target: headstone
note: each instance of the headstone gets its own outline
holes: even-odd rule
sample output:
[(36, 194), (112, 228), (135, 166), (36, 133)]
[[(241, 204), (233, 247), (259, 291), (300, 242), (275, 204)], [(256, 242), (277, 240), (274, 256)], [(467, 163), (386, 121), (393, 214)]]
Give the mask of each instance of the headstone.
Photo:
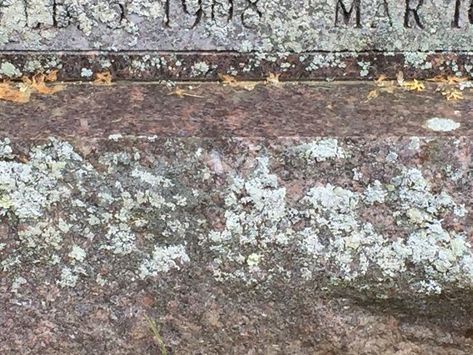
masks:
[[(419, 95), (402, 89), (393, 94), (384, 93), (372, 101), (365, 100), (374, 83), (363, 82), (346, 84), (258, 86), (250, 92), (212, 83), (198, 86), (185, 97), (170, 95), (166, 85), (123, 83), (111, 86), (71, 85), (53, 95), (37, 96), (25, 104), (0, 102), (0, 354), (166, 354), (158, 348), (166, 346), (169, 354), (473, 354), (473, 248), (472, 244), (473, 126), (468, 101), (453, 105), (429, 87)], [(157, 323), (154, 332), (149, 320)]]
[[(427, 84), (410, 80), (366, 82), (282, 85), (275, 79), (352, 79), (397, 76), (469, 75), (473, 67), (473, 1), (451, 0), (0, 0), (0, 354), (415, 354), (473, 354), (473, 150), (471, 108), (471, 81), (453, 77)], [(54, 81), (57, 69), (60, 80), (107, 78), (106, 71), (116, 79), (212, 80), (225, 73), (238, 77), (230, 82), (172, 86), (167, 83), (120, 83), (116, 85), (45, 85), (43, 80)], [(41, 72), (22, 84), (2, 81)], [(271, 81), (239, 84), (241, 78), (257, 79), (270, 75)]]
[(13, 77), (54, 66), (63, 67), (63, 75), (69, 78), (88, 78), (90, 71), (110, 68), (117, 76), (124, 78), (215, 78), (218, 72), (250, 77), (259, 77), (270, 71), (282, 72), (286, 78), (342, 77), (361, 78), (372, 77), (384, 72), (391, 74), (400, 69), (423, 76), (446, 70), (458, 75), (468, 74), (473, 66), (467, 54), (457, 54), (473, 50), (473, 4), (463, 0), (196, 0), (126, 0), (108, 1), (86, 0), (82, 1), (64, 0), (1, 0), (0, 5), (0, 38), (1, 60), (0, 75)]

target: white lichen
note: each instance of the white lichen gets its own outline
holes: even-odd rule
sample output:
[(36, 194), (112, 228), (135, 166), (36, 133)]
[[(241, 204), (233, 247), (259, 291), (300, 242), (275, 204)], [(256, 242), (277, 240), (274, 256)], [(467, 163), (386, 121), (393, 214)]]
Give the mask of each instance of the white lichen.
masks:
[(17, 294), (21, 286), (27, 283), (27, 280), (24, 278), (20, 276), (19, 276), (14, 279), (14, 280), (11, 287), (11, 292)]
[(156, 246), (151, 256), (143, 261), (139, 268), (139, 276), (143, 279), (150, 276), (156, 276), (160, 273), (166, 273), (173, 269), (179, 270), (182, 264), (190, 262), (189, 256), (187, 255), (185, 245), (174, 245), (172, 246), (162, 247)]
[(384, 203), (387, 195), (387, 193), (380, 182), (376, 179), (375, 182), (367, 187), (364, 194), (364, 201), (369, 205), (371, 205), (375, 203)]
[(460, 123), (448, 118), (441, 118), (435, 117), (435, 118), (428, 119), (426, 123), (426, 127), (431, 130), (438, 132), (449, 132), (457, 129), (460, 128)]
[(322, 139), (306, 144), (301, 145), (293, 149), (299, 152), (300, 156), (309, 161), (322, 162), (331, 159), (344, 158), (346, 155), (344, 151), (338, 144), (338, 140), (333, 138), (326, 139)]
[(86, 78), (91, 78), (93, 75), (93, 71), (91, 69), (87, 68), (82, 68), (81, 71), (81, 77)]
[(79, 277), (78, 275), (74, 273), (72, 269), (68, 267), (64, 267), (61, 272), (60, 278), (57, 282), (58, 285), (62, 287), (75, 287)]
[(84, 249), (83, 249), (77, 245), (73, 245), (73, 246), (69, 254), (68, 253), (69, 258), (70, 258), (78, 262), (82, 262), (84, 261), (86, 257), (86, 253)]

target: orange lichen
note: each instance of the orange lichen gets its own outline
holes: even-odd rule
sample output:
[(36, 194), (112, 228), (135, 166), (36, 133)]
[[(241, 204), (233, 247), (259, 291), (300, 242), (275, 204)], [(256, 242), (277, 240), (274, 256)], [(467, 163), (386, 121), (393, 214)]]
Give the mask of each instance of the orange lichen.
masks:
[(469, 80), (466, 78), (455, 76), (447, 76), (439, 75), (432, 78), (428, 80), (430, 81), (437, 82), (437, 83), (449, 85), (457, 85), (467, 81)]
[(218, 76), (222, 84), (231, 86), (235, 86), (238, 82), (236, 78), (234, 76), (226, 74), (218, 74)]
[(46, 85), (46, 82), (53, 82), (57, 81), (57, 76), (58, 70), (51, 70), (48, 74), (38, 73), (30, 77), (25, 76), (21, 78), (23, 83), (12, 83), (9, 81), (0, 82), (0, 100), (22, 103), (27, 103), (30, 99), (31, 93), (36, 93), (49, 95), (56, 93), (64, 88), (62, 85), (54, 85), (50, 86)]
[(378, 97), (380, 93), (379, 92), (379, 91), (375, 89), (375, 90), (370, 91), (367, 96), (367, 101), (369, 101)]
[(375, 83), (382, 86), (386, 80), (387, 79), (386, 75), (382, 74), (378, 77), (379, 78), (375, 80)]
[(45, 75), (44, 81), (47, 82), (53, 82), (57, 81), (57, 78), (58, 70), (56, 69), (49, 72), (49, 73)]

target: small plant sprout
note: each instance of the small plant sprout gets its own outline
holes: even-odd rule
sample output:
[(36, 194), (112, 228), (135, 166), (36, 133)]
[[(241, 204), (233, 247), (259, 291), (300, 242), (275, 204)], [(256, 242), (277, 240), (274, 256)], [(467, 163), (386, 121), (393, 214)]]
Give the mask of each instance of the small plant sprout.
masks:
[(160, 332), (157, 325), (155, 321), (146, 316), (145, 318), (148, 324), (148, 326), (153, 336), (153, 338), (159, 348), (161, 355), (168, 355), (168, 351), (167, 350), (164, 342), (160, 334)]

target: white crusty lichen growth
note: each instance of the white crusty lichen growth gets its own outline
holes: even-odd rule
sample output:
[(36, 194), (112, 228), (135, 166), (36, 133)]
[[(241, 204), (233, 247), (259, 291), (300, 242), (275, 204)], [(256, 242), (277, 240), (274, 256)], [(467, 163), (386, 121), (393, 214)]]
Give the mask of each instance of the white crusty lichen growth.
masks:
[[(73, 152), (72, 147), (67, 143), (51, 140), (48, 145), (33, 150), (30, 159), (27, 163), (23, 163), (9, 160), (0, 160), (0, 215), (10, 212), (17, 217), (21, 219), (37, 218), (41, 216), (44, 209), (63, 198), (69, 195), (70, 189), (64, 185), (59, 186), (58, 184), (61, 179), (62, 172), (66, 167), (68, 161), (75, 160), (81, 160), (80, 156)], [(2, 147), (4, 153), (11, 154), (11, 148), (3, 142)]]
[(190, 259), (186, 252), (186, 249), (184, 245), (174, 245), (172, 246), (162, 247), (156, 246), (151, 256), (145, 259), (140, 266), (139, 271), (139, 276), (143, 279), (149, 276), (156, 276), (160, 273), (164, 273), (174, 269), (180, 270), (180, 265), (190, 262)]
[[(214, 274), (219, 279), (227, 279), (238, 278), (250, 282), (254, 276), (253, 272), (261, 270), (257, 266), (264, 257), (264, 254), (270, 251), (270, 246), (285, 245), (288, 241), (288, 235), (279, 226), (280, 222), (284, 221), (288, 212), (286, 206), (286, 189), (279, 186), (278, 177), (269, 171), (269, 157), (260, 157), (256, 162), (255, 171), (246, 179), (239, 176), (234, 177), (225, 200), (225, 228), (221, 230), (214, 230), (209, 232), (207, 240), (210, 245), (210, 250), (215, 253), (214, 266)], [(234, 265), (238, 269), (234, 272), (228, 272), (221, 266), (227, 263)]]
[[(335, 265), (334, 274), (346, 280), (354, 281), (358, 278), (364, 276), (371, 267), (381, 271), (384, 277), (397, 279), (407, 276), (413, 278), (409, 286), (422, 292), (420, 285), (435, 284), (437, 290), (450, 283), (471, 287), (473, 282), (473, 261), (470, 246), (463, 234), (447, 230), (442, 226), (443, 215), (450, 213), (460, 218), (465, 215), (464, 207), (457, 205), (449, 195), (444, 192), (432, 194), (430, 185), (419, 170), (414, 168), (403, 168), (401, 174), (393, 179), (394, 188), (384, 189), (379, 181), (368, 187), (362, 195), (339, 187), (329, 185), (312, 188), (304, 199), (310, 206), (306, 213), (312, 225), (304, 231), (306, 237), (302, 239), (302, 246), (314, 259), (318, 263)], [(359, 211), (363, 206), (359, 203), (363, 198), (367, 204), (389, 202), (394, 209), (393, 213), (410, 233), (405, 237), (400, 236), (394, 240), (377, 232), (375, 227), (361, 218)], [(407, 263), (414, 264), (418, 271), (408, 273)]]
[(337, 139), (333, 138), (329, 138), (327, 139), (322, 139), (314, 141), (310, 143), (304, 144), (293, 148), (300, 156), (308, 161), (312, 161), (321, 162), (331, 159), (344, 158), (346, 154), (342, 147), (340, 147)]
[(132, 253), (135, 249), (135, 241), (136, 237), (128, 225), (124, 223), (120, 223), (117, 225), (110, 223), (106, 236), (109, 242), (106, 245), (102, 246), (102, 249), (109, 250), (118, 255), (126, 255)]
[(426, 127), (431, 130), (439, 132), (448, 132), (453, 131), (459, 128), (460, 128), (461, 124), (451, 119), (447, 118), (441, 118), (435, 117), (426, 121)]
[(75, 287), (79, 277), (76, 273), (74, 273), (72, 269), (68, 267), (64, 267), (61, 272), (60, 278), (57, 282), (58, 285), (62, 287)]
[(27, 284), (27, 280), (24, 278), (20, 276), (19, 276), (14, 279), (14, 280), (11, 287), (11, 292), (16, 294), (22, 286), (23, 285)]
[[(130, 271), (143, 279), (186, 267), (200, 267), (191, 263), (191, 249), (210, 258), (210, 266), (216, 279), (224, 281), (232, 280), (252, 284), (269, 281), (276, 277), (292, 278), (296, 275), (318, 284), (327, 282), (329, 287), (337, 287), (341, 282), (362, 292), (368, 289), (383, 296), (383, 285), (408, 285), (396, 291), (427, 294), (442, 292), (447, 288), (473, 288), (473, 255), (466, 235), (449, 224), (462, 225), (467, 215), (466, 207), (457, 203), (453, 196), (436, 187), (420, 167), (389, 164), (396, 169), (394, 176), (372, 175), (367, 167), (349, 165), (340, 180), (327, 180), (327, 175), (311, 178), (311, 182), (282, 180), (271, 168), (274, 161), (280, 169), (280, 157), (267, 153), (243, 165), (250, 168), (249, 172), (234, 171), (227, 176), (229, 184), (210, 193), (224, 198), (224, 205), (217, 205), (221, 213), (210, 221), (196, 215), (204, 205), (193, 208), (209, 192), (192, 183), (202, 177), (205, 165), (194, 175), (180, 172), (205, 160), (211, 153), (204, 148), (196, 149), (199, 154), (186, 154), (187, 161), (140, 164), (142, 153), (133, 147), (122, 148), (120, 143), (109, 141), (117, 150), (101, 154), (93, 166), (79, 156), (69, 144), (54, 140), (33, 149), (28, 159), (16, 159), (9, 142), (4, 140), (1, 144), (4, 156), (0, 159), (0, 210), (7, 222), (20, 223), (13, 240), (2, 240), (0, 247), (0, 267), (12, 280), (19, 275), (28, 275), (27, 267), (48, 267), (55, 271), (57, 285), (64, 287), (80, 287), (82, 281), (106, 285), (93, 261), (98, 259), (110, 265), (109, 281)], [(309, 151), (301, 162), (313, 168), (311, 163), (348, 156), (336, 140), (319, 140), (297, 147), (296, 159), (301, 163), (300, 154)], [(377, 214), (383, 213), (393, 220), (392, 226), (381, 226)], [(346, 161), (332, 161), (333, 168), (345, 167)], [(172, 140), (171, 153), (176, 158), (176, 143)], [(218, 169), (222, 177), (232, 168)], [(349, 185), (354, 171), (359, 179)]]
[[(346, 280), (353, 280), (363, 275), (367, 272), (373, 257), (379, 257), (379, 264), (390, 274), (392, 273), (391, 266), (383, 260), (384, 256), (371, 254), (371, 248), (376, 248), (380, 251), (386, 247), (382, 237), (376, 232), (371, 224), (363, 222), (359, 217), (357, 211), (361, 198), (360, 194), (343, 188), (328, 184), (324, 186), (318, 186), (310, 189), (302, 202), (308, 207), (304, 213), (310, 224), (301, 232), (301, 246), (311, 257), (315, 263), (323, 265), (333, 265), (333, 274)], [(309, 258), (308, 264), (312, 263)]]
[(12, 154), (12, 149), (10, 145), (10, 139), (6, 138), (3, 140), (0, 139), (0, 159), (10, 159), (13, 157)]
[[(14, 239), (1, 243), (0, 270), (13, 273), (20, 268), (25, 271), (29, 265), (46, 266), (57, 270), (59, 277), (56, 283), (62, 287), (75, 287), (82, 275), (97, 277), (95, 267), (88, 256), (99, 254), (102, 261), (111, 264), (123, 262), (143, 275), (145, 268), (150, 276), (174, 268), (172, 262), (183, 264), (189, 260), (185, 250), (184, 244), (168, 249), (153, 241), (157, 237), (166, 238), (165, 245), (184, 240), (189, 226), (188, 218), (182, 212), (194, 195), (184, 187), (171, 191), (175, 186), (174, 182), (139, 164), (140, 154), (136, 151), (131, 154), (125, 151), (103, 153), (97, 165), (103, 165), (98, 170), (76, 153), (70, 144), (52, 139), (47, 144), (33, 147), (28, 157), (19, 159), (14, 153), (9, 140), (0, 140), (0, 216), (6, 216), (7, 222), (20, 223)], [(138, 247), (137, 238), (150, 222), (155, 224)], [(143, 259), (143, 255), (149, 252), (149, 243), (155, 250), (152, 257)], [(165, 255), (165, 259), (159, 260), (160, 255)]]
[[(447, 230), (442, 226), (443, 216), (450, 214), (462, 219), (466, 213), (464, 206), (456, 204), (451, 196), (444, 192), (433, 193), (430, 184), (419, 169), (402, 167), (399, 174), (385, 184), (378, 180), (368, 183), (363, 191), (354, 191), (331, 184), (317, 185), (308, 190), (298, 206), (290, 206), (286, 200), (286, 189), (279, 186), (278, 177), (270, 172), (269, 157), (259, 158), (253, 172), (246, 178), (234, 177), (226, 198), (225, 225), (223, 229), (211, 231), (207, 237), (210, 249), (214, 255), (213, 265), (215, 277), (220, 280), (240, 279), (248, 283), (270, 279), (272, 274), (281, 271), (281, 265), (268, 271), (266, 267), (276, 261), (275, 252), (296, 245), (301, 253), (297, 258), (301, 266), (301, 275), (306, 279), (315, 278), (321, 269), (334, 280), (342, 280), (355, 286), (370, 287), (369, 275), (376, 275), (376, 283), (384, 279), (406, 279), (413, 292), (423, 292), (429, 289), (420, 285), (436, 285), (436, 290), (452, 283), (470, 287), (473, 283), (473, 261), (469, 245), (463, 234)], [(362, 216), (372, 205), (383, 206), (408, 233), (395, 236), (386, 235)], [(299, 221), (305, 221), (305, 228), (297, 231), (292, 226)], [(282, 270), (287, 276), (292, 270)], [(415, 270), (407, 266), (415, 264)]]
[(194, 77), (200, 76), (204, 76), (208, 73), (211, 68), (210, 67), (207, 63), (203, 62), (197, 62), (192, 66), (191, 75)]
[(368, 186), (365, 191), (364, 196), (364, 201), (369, 205), (376, 203), (384, 203), (387, 193), (386, 191), (379, 180), (375, 180), (373, 184)]
[(83, 262), (86, 257), (86, 253), (84, 249), (77, 245), (73, 245), (72, 249), (69, 254), (68, 253), (69, 258), (73, 259), (74, 262), (79, 262), (79, 263)]

